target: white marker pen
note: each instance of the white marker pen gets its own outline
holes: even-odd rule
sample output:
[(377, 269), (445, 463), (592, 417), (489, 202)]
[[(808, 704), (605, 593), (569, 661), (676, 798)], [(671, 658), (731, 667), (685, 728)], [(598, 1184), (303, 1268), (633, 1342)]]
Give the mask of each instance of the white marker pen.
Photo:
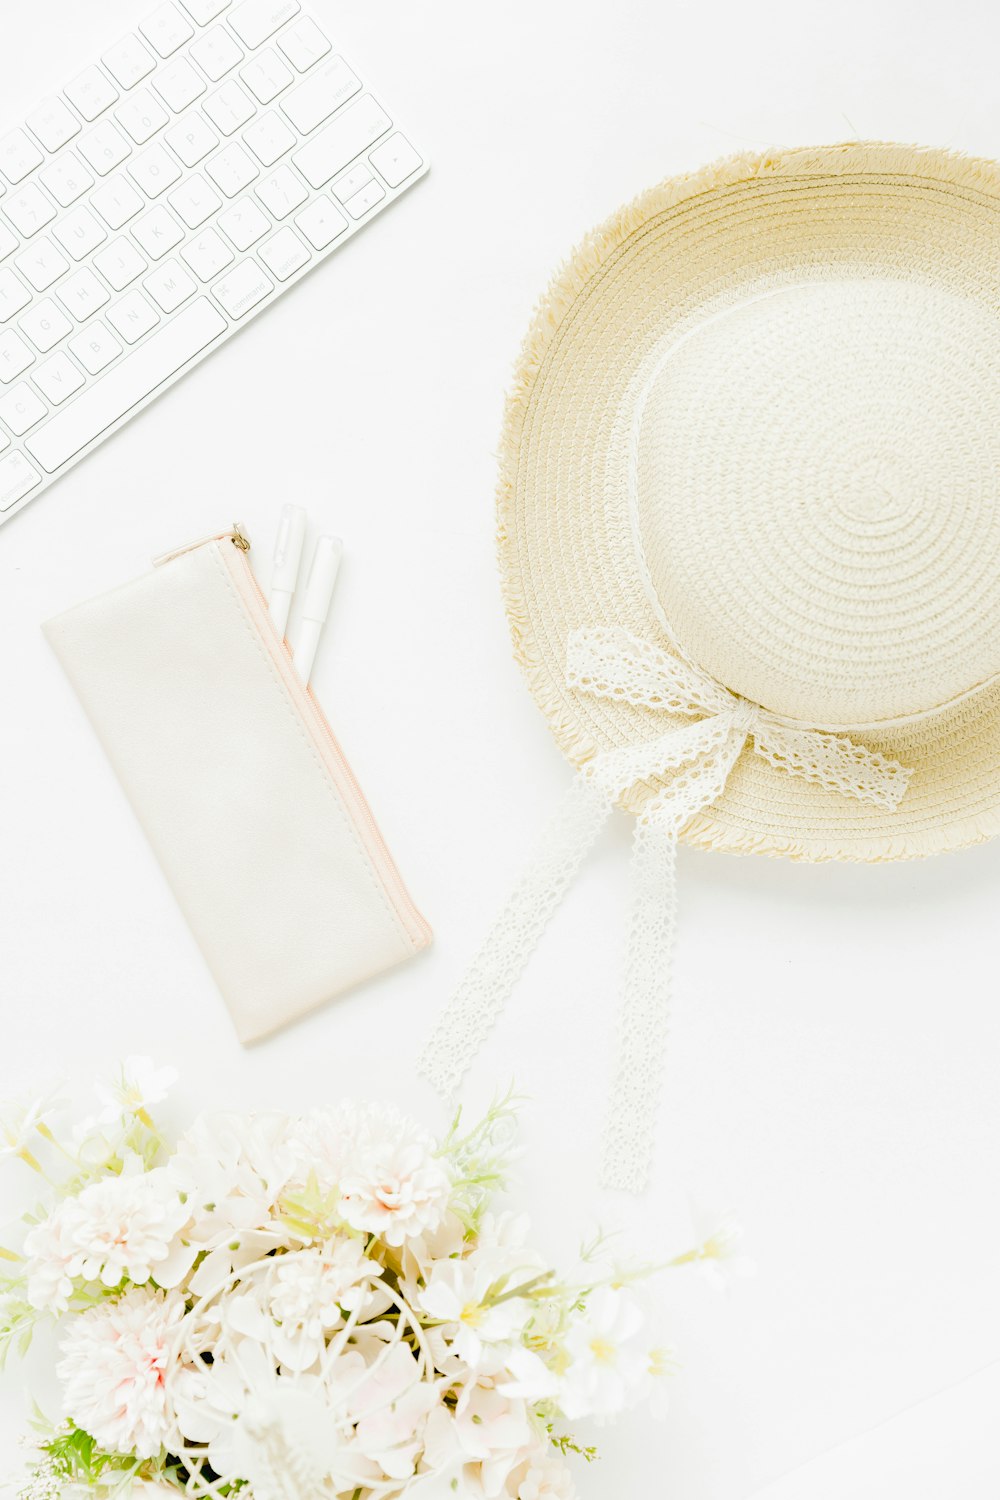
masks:
[(306, 517), (303, 508), (290, 504), (284, 504), (273, 553), (273, 565), (268, 600), (269, 610), (279, 635), (284, 638), (291, 604), (297, 581), (305, 534)]
[(303, 681), (308, 684), (318, 645), (331, 603), (343, 550), (342, 539), (321, 535), (316, 544), (305, 589), (299, 639), (294, 648), (293, 663)]

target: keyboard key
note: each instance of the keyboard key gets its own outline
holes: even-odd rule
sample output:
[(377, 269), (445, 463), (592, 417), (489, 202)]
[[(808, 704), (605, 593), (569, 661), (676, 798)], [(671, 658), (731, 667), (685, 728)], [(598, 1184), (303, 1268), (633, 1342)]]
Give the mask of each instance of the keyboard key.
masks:
[(369, 160), (390, 187), (395, 188), (412, 175), (423, 165), (422, 159), (407, 139), (401, 134), (397, 132), (370, 153)]
[(252, 49), (259, 46), (277, 31), (279, 27), (299, 13), (300, 9), (299, 0), (245, 0), (229, 14), (228, 22), (246, 47)]
[(243, 147), (237, 143), (233, 143), (210, 161), (205, 168), (206, 172), (226, 197), (234, 197), (259, 175), (259, 170)]
[(361, 90), (361, 82), (341, 57), (335, 57), (310, 76), (308, 80), (285, 96), (280, 107), (300, 134), (307, 134)]
[(220, 215), (217, 221), (219, 227), (239, 252), (245, 251), (271, 229), (271, 223), (258, 205), (250, 197), (244, 197), (232, 205)]
[(125, 237), (120, 237), (94, 256), (94, 265), (114, 291), (121, 291), (148, 268), (148, 263), (134, 246), (131, 240)]
[(296, 144), (296, 137), (282, 119), (273, 111), (261, 116), (244, 131), (242, 139), (262, 164), (266, 167), (270, 166), (288, 151)]
[(29, 115), (26, 122), (29, 129), (47, 152), (54, 153), (67, 144), (81, 129), (80, 123), (61, 98), (55, 96), (48, 100)]
[(65, 353), (61, 351), (54, 355), (34, 372), (33, 378), (44, 397), (53, 405), (59, 405), (85, 383), (84, 376)]
[(7, 434), (0, 429), (0, 452), (9, 447), (11, 441)]
[(142, 35), (154, 48), (161, 58), (168, 58), (195, 34), (192, 27), (174, 4), (166, 3), (161, 5), (139, 25), (139, 29)]
[(366, 162), (362, 160), (334, 182), (331, 191), (340, 202), (344, 203), (356, 193), (373, 181), (374, 177)]
[(148, 90), (141, 90), (130, 99), (124, 102), (114, 113), (117, 121), (136, 144), (143, 144), (168, 122), (169, 117), (160, 104)]
[(74, 152), (69, 151), (58, 157), (39, 173), (39, 180), (61, 207), (68, 207), (93, 185), (94, 178)]
[(128, 169), (129, 174), (147, 198), (154, 199), (179, 180), (182, 174), (181, 169), (174, 159), (163, 146), (157, 143), (133, 159)]
[(155, 332), (140, 348), (120, 362), (28, 440), (26, 445), (33, 456), (49, 474), (93, 441), (225, 332), (228, 324), (207, 299), (200, 296)]
[(84, 135), (79, 143), (79, 151), (96, 173), (104, 177), (131, 154), (131, 147), (124, 137), (109, 120), (101, 122), (91, 131)]
[(46, 353), (72, 330), (72, 324), (50, 298), (45, 298), (36, 304), (18, 320), (18, 329), (34, 346), (39, 353)]
[(3, 201), (3, 211), (21, 238), (27, 238), (52, 221), (56, 216), (56, 209), (35, 183), (28, 183), (16, 193), (8, 195)]
[(96, 65), (92, 65), (79, 74), (63, 91), (70, 102), (87, 122), (91, 122), (119, 99), (118, 93), (106, 76)]
[(84, 322), (109, 301), (109, 293), (103, 284), (89, 267), (82, 267), (61, 285), (57, 293), (59, 300), (78, 324)]
[(181, 58), (166, 68), (159, 70), (152, 85), (171, 111), (178, 113), (194, 102), (206, 89), (205, 82), (185, 58)]
[(0, 268), (0, 324), (7, 322), (31, 302), (33, 297), (10, 268)]
[(35, 290), (39, 292), (46, 291), (69, 267), (69, 263), (63, 255), (48, 237), (42, 237), (15, 259), (16, 267)]
[(0, 333), (0, 384), (6, 385), (13, 381), (34, 362), (34, 355), (25, 341), (14, 330), (8, 329)]
[(95, 217), (86, 207), (80, 206), (60, 221), (53, 229), (54, 237), (73, 260), (80, 261), (108, 237)]
[(232, 0), (181, 0), (181, 5), (195, 23), (200, 26), (206, 25), (224, 11), (230, 4)]
[(132, 291), (111, 308), (107, 315), (109, 321), (118, 334), (129, 344), (135, 343), (159, 322), (159, 316), (150, 302), (137, 291)]
[(9, 509), (41, 481), (41, 476), (31, 463), (19, 451), (0, 459), (0, 511), (5, 511)]
[(286, 227), (260, 245), (258, 252), (261, 259), (278, 281), (284, 281), (311, 260), (310, 254), (298, 237), (290, 228)]
[(219, 142), (219, 137), (199, 114), (193, 113), (166, 132), (164, 138), (168, 146), (180, 159), (189, 168), (202, 161)]
[(189, 55), (211, 82), (217, 82), (244, 58), (244, 54), (226, 27), (218, 26), (199, 38), (189, 50)]
[(109, 364), (122, 350), (122, 346), (114, 335), (100, 322), (95, 322), (85, 331), (69, 341), (68, 347), (73, 356), (82, 364), (89, 374), (97, 374)]
[(137, 36), (131, 33), (102, 56), (101, 60), (104, 66), (122, 89), (128, 90), (152, 72), (156, 66), (154, 58)]
[(144, 205), (144, 201), (131, 183), (122, 175), (110, 179), (92, 194), (89, 201), (91, 205), (112, 230), (119, 229), (139, 212)]
[(18, 248), (19, 242), (17, 238), (4, 224), (0, 223), (0, 260), (2, 260)]
[(348, 221), (327, 198), (319, 198), (297, 215), (294, 222), (315, 250), (322, 250), (348, 227)]
[(304, 72), (330, 51), (331, 44), (314, 19), (310, 17), (303, 17), (284, 32), (278, 40), (278, 45), (298, 72)]
[(11, 186), (18, 184), (42, 163), (44, 159), (42, 154), (23, 129), (17, 128), (4, 135), (0, 140), (0, 171)]
[(283, 165), (262, 181), (256, 190), (257, 195), (274, 219), (281, 220), (307, 200), (308, 193), (301, 181), (288, 165)]
[(352, 218), (359, 219), (385, 198), (385, 189), (373, 179), (370, 183), (361, 189), (346, 201), (344, 205)]
[(391, 128), (391, 120), (370, 95), (365, 95), (349, 106), (291, 159), (313, 189), (321, 187)]
[(171, 258), (160, 265), (143, 283), (143, 287), (164, 313), (171, 313), (197, 291), (197, 285), (175, 258)]
[(234, 257), (218, 233), (214, 230), (210, 229), (184, 247), (181, 253), (184, 260), (199, 279), (207, 282), (233, 261)]
[(134, 224), (132, 234), (144, 252), (153, 260), (159, 260), (183, 240), (184, 234), (177, 222), (161, 204)]
[(257, 56), (247, 67), (241, 70), (240, 77), (245, 86), (250, 90), (261, 104), (268, 104), (293, 80), (293, 74), (273, 49), (268, 48)]
[(0, 399), (0, 418), (15, 436), (21, 436), (45, 416), (48, 410), (35, 391), (24, 381), (12, 388), (8, 395)]
[(204, 112), (223, 136), (230, 136), (242, 125), (252, 118), (256, 110), (247, 93), (235, 81), (231, 81), (206, 99), (203, 106)]
[(221, 205), (221, 199), (200, 173), (194, 175), (168, 196), (168, 201), (171, 207), (190, 229), (199, 228)]
[(242, 263), (225, 278), (214, 285), (212, 290), (226, 312), (233, 320), (242, 317), (265, 298), (275, 288), (270, 279), (251, 258)]

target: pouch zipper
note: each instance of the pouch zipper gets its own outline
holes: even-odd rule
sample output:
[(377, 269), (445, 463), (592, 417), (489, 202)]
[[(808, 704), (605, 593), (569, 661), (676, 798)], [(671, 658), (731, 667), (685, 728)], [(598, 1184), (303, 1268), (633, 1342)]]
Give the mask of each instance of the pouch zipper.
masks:
[(295, 670), (287, 644), (278, 637), (270, 617), (265, 598), (247, 557), (251, 545), (237, 523), (230, 530), (207, 536), (153, 560), (156, 567), (199, 548), (228, 540), (233, 547), (219, 547), (221, 558), (270, 655), (289, 694), (306, 725), (346, 807), (362, 833), (365, 847), (392, 907), (415, 949), (425, 948), (433, 938), (431, 928), (415, 906), (382, 835), (369, 804), (312, 690), (304, 684)]

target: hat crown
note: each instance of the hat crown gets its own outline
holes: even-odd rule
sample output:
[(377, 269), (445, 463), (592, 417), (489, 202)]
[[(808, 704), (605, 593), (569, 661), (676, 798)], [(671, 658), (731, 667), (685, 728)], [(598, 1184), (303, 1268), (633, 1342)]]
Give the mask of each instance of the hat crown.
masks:
[(852, 727), (926, 714), (1000, 673), (1000, 321), (981, 301), (916, 278), (872, 274), (870, 279), (828, 277), (765, 288), (752, 297), (719, 305), (687, 330), (675, 328), (644, 369), (635, 411), (629, 481), (633, 536), (650, 599), (670, 640), (692, 661), (739, 695), (801, 723)]

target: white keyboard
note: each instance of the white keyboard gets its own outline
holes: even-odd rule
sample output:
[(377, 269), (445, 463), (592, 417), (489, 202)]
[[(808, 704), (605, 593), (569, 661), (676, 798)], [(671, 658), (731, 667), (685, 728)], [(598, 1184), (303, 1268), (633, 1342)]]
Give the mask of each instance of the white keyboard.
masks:
[(0, 522), (7, 519), (149, 401), (345, 241), (425, 173), (427, 164), (378, 98), (334, 46), (324, 28), (294, 0), (180, 0), (160, 6), (0, 140)]

